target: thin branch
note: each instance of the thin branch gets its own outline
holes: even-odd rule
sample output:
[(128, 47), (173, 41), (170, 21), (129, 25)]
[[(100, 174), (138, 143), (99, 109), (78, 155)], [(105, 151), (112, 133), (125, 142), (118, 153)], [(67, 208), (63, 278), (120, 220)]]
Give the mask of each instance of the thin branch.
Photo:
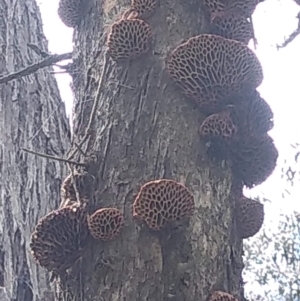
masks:
[(298, 26), (296, 30), (291, 34), (290, 33), (289, 37), (280, 45), (277, 44), (277, 48), (278, 50), (285, 47), (289, 44), (299, 35), (300, 35), (300, 12), (299, 12), (296, 18), (298, 18), (299, 19), (298, 24)]
[(22, 69), (21, 70), (14, 73), (11, 73), (4, 76), (0, 77), (0, 84), (6, 83), (12, 80), (26, 76), (31, 74), (37, 71), (42, 68), (51, 66), (52, 65), (60, 61), (70, 59), (72, 58), (72, 53), (67, 53), (59, 55), (55, 54), (56, 55), (50, 55), (46, 58), (37, 63), (35, 63)]
[(41, 153), (31, 150), (24, 148), (22, 148), (23, 151), (31, 154), (39, 156), (45, 158), (49, 159), (66, 163), (73, 164), (79, 166), (86, 166), (86, 164), (84, 163), (74, 161), (58, 157), (42, 153)]
[(105, 51), (103, 68), (100, 77), (99, 82), (96, 93), (96, 97), (92, 108), (88, 124), (86, 128), (85, 134), (81, 141), (78, 144), (75, 150), (68, 156), (68, 160), (71, 160), (75, 154), (78, 149), (81, 148), (87, 139), (90, 133), (91, 127), (95, 117), (96, 113), (96, 112), (100, 98), (100, 96), (104, 81), (104, 77), (107, 69), (109, 60), (109, 56), (107, 51)]
[(258, 43), (255, 33), (253, 23), (252, 14), (250, 17), (251, 28), (252, 26), (253, 38), (254, 48), (256, 51), (258, 44)]
[(36, 45), (35, 44), (27, 43), (27, 46), (32, 49), (35, 53), (43, 58), (45, 58), (49, 56), (50, 56), (50, 54), (43, 51)]

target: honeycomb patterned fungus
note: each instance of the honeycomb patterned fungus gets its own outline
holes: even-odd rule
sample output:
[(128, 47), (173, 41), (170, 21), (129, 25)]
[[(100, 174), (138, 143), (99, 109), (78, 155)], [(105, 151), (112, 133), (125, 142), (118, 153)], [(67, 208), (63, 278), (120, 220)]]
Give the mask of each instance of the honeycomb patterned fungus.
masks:
[(234, 124), (238, 127), (240, 136), (254, 136), (258, 137), (266, 133), (272, 129), (274, 125), (273, 118), (273, 112), (268, 104), (260, 95), (256, 90), (252, 90), (242, 95), (237, 97), (239, 99), (232, 101), (236, 104), (231, 107), (231, 117)]
[(264, 221), (264, 205), (255, 200), (249, 199), (245, 197), (242, 197), (237, 200), (236, 205), (236, 211), (237, 227), (239, 235), (241, 239), (245, 239), (253, 236), (258, 233), (261, 228)]
[(253, 186), (258, 185), (265, 181), (272, 173), (276, 166), (278, 156), (278, 152), (271, 137), (266, 134), (259, 137), (248, 137), (240, 138), (233, 143), (231, 150), (232, 167), (234, 176), (239, 179), (241, 179), (248, 188), (252, 188)]
[(103, 208), (98, 210), (88, 217), (88, 225), (91, 235), (96, 239), (102, 240), (106, 241), (111, 240), (118, 236), (124, 223), (124, 218), (122, 213), (118, 209), (112, 208)]
[(238, 301), (234, 296), (225, 292), (220, 291), (216, 291), (214, 292), (209, 296), (208, 301)]
[(205, 119), (200, 128), (200, 133), (201, 137), (206, 138), (210, 140), (214, 138), (224, 140), (234, 137), (237, 131), (237, 127), (234, 124), (231, 118), (230, 113), (229, 111), (223, 111), (223, 112), (210, 115)]
[(263, 79), (263, 74), (261, 65), (254, 52), (245, 45), (236, 41), (213, 35), (205, 34), (188, 39), (188, 41), (178, 46), (170, 55), (167, 64), (168, 71), (173, 79), (182, 89), (185, 94), (196, 100), (203, 112), (210, 113), (216, 113), (230, 97), (248, 90), (254, 89), (260, 85)]
[(242, 16), (248, 18), (252, 15), (258, 3), (263, 2), (260, 0), (212, 0), (214, 1), (209, 0), (205, 0), (204, 4), (207, 8), (211, 15), (211, 21), (212, 21), (217, 17), (222, 17), (227, 16), (231, 14)]
[(66, 202), (67, 200), (69, 204), (77, 202), (77, 200), (75, 190), (73, 185), (73, 181), (74, 181), (75, 184), (79, 194), (79, 198), (82, 199), (88, 199), (90, 198), (93, 191), (93, 186), (94, 180), (92, 176), (88, 172), (84, 171), (85, 172), (74, 171), (73, 174), (68, 175), (66, 179), (64, 181), (62, 185), (61, 190), (62, 201)]
[(152, 31), (150, 26), (142, 20), (138, 19), (122, 19), (115, 22), (112, 26), (111, 31), (108, 37), (108, 43), (109, 53), (111, 57), (114, 61), (124, 60), (129, 59), (133, 59), (145, 53), (149, 50), (152, 37)]
[(60, 0), (58, 10), (58, 14), (62, 22), (68, 27), (70, 27), (75, 28), (79, 23), (86, 10), (86, 0)]
[(216, 17), (211, 25), (211, 33), (225, 38), (235, 40), (245, 44), (248, 44), (251, 38), (253, 38), (254, 34), (253, 28), (251, 22), (248, 21), (247, 18), (234, 15), (230, 14), (231, 15), (220, 17)]
[(176, 221), (180, 221), (181, 219), (188, 218), (194, 213), (194, 198), (190, 191), (183, 185), (172, 180), (160, 179), (162, 180), (151, 181), (142, 186), (139, 193), (134, 202), (133, 207), (133, 216), (135, 220), (139, 222), (142, 221), (146, 223), (151, 230), (160, 230), (169, 222)]
[(39, 221), (34, 231), (31, 236), (30, 247), (33, 256), (38, 263), (50, 271), (61, 271), (70, 268), (73, 264), (80, 256), (89, 234), (87, 223), (87, 211), (78, 205), (72, 205), (51, 212), (41, 219)]
[(136, 12), (137, 12), (139, 18), (147, 18), (151, 16), (155, 11), (157, 5), (157, 1), (159, 0), (131, 0), (131, 8)]

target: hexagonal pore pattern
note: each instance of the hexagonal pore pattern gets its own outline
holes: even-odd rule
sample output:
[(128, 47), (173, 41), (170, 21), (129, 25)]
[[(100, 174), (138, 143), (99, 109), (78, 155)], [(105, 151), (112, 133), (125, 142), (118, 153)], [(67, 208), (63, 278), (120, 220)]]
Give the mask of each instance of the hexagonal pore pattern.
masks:
[(245, 197), (241, 197), (243, 198), (238, 199), (236, 203), (236, 211), (237, 227), (240, 238), (245, 239), (253, 236), (258, 233), (262, 226), (264, 221), (264, 205), (255, 200), (249, 199)]
[(231, 153), (232, 161), (232, 170), (235, 177), (241, 179), (246, 186), (250, 188), (263, 182), (271, 175), (276, 166), (278, 156), (278, 152), (275, 146), (272, 138), (266, 134), (261, 137), (245, 137), (241, 138), (234, 142), (232, 148)]
[(72, 27), (72, 28), (76, 27), (79, 23), (85, 12), (86, 8), (86, 1), (84, 0), (60, 0), (59, 4), (58, 13), (59, 16), (62, 22), (68, 27)]
[(225, 8), (225, 11), (228, 12), (238, 15), (248, 17), (250, 17), (253, 13), (258, 3), (262, 1), (258, 0), (228, 0), (228, 2)]
[(248, 90), (254, 89), (260, 85), (263, 79), (263, 74), (261, 65), (254, 52), (245, 45), (236, 41), (213, 35), (203, 34), (190, 39), (176, 48), (170, 55), (167, 62), (167, 67), (170, 74), (174, 81), (181, 87), (183, 92), (197, 101), (202, 111), (210, 113), (217, 113), (227, 100), (235, 94), (242, 93)]
[(235, 40), (247, 45), (252, 37), (253, 39), (254, 33), (253, 28), (251, 22), (248, 21), (246, 17), (243, 17), (231, 14), (220, 17), (216, 17), (213, 21), (211, 25), (211, 33), (225, 38)]
[(38, 263), (50, 271), (57, 271), (69, 268), (80, 256), (82, 248), (84, 247), (89, 233), (87, 223), (87, 211), (77, 205), (72, 205), (61, 209), (52, 211), (40, 220), (31, 236), (30, 246), (33, 256)]
[(111, 31), (108, 37), (108, 46), (110, 55), (112, 59), (116, 61), (120, 60), (129, 59), (133, 59), (141, 55), (149, 50), (152, 36), (152, 32), (150, 26), (142, 20), (138, 19), (121, 19), (113, 24)]
[(93, 213), (88, 219), (88, 225), (91, 235), (96, 239), (105, 240), (105, 241), (114, 239), (119, 234), (124, 223), (124, 218), (122, 212), (115, 208), (102, 208)]
[(133, 205), (133, 216), (138, 221), (144, 221), (148, 226), (150, 228), (154, 230), (159, 230), (164, 227), (167, 222), (174, 221), (178, 221), (184, 218), (188, 218), (194, 213), (194, 198), (190, 191), (183, 185), (172, 180), (161, 179), (159, 180), (149, 182), (142, 186), (140, 191)]
[(213, 114), (209, 116), (205, 119), (201, 125), (200, 130), (200, 136), (208, 140), (215, 138), (222, 139), (220, 140), (227, 139), (228, 139), (236, 135), (237, 131), (237, 127), (234, 124), (230, 115), (230, 111), (224, 111), (219, 113)]
[(257, 137), (265, 134), (272, 129), (274, 125), (273, 118), (273, 112), (268, 104), (260, 95), (256, 90), (252, 90), (242, 95), (237, 97), (238, 98), (235, 102), (235, 105), (231, 107), (231, 117), (234, 123), (238, 128), (241, 136), (253, 136)]
[(141, 18), (147, 18), (151, 16), (154, 12), (156, 8), (157, 4), (157, 0), (131, 0), (131, 8), (138, 13), (138, 17)]
[(234, 296), (225, 292), (220, 291), (216, 291), (212, 293), (209, 298), (208, 301), (238, 301)]

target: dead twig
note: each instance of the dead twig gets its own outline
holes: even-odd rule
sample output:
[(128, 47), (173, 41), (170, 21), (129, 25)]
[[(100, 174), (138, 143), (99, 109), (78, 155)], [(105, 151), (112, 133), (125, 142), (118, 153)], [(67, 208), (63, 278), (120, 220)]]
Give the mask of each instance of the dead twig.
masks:
[(109, 59), (109, 55), (107, 51), (105, 51), (104, 58), (103, 68), (100, 77), (99, 82), (96, 93), (95, 98), (91, 112), (88, 124), (86, 128), (84, 137), (82, 139), (76, 146), (75, 150), (68, 156), (68, 160), (71, 160), (77, 151), (77, 150), (82, 148), (83, 145), (86, 141), (90, 133), (91, 128), (96, 114), (96, 112), (100, 98), (101, 92), (103, 85), (104, 81), (104, 77), (108, 66)]
[(277, 50), (278, 50), (285, 47), (289, 44), (299, 35), (300, 35), (300, 12), (299, 12), (296, 18), (298, 18), (298, 26), (296, 30), (291, 34), (289, 36), (281, 45), (279, 45), (277, 43), (276, 47), (277, 45)]
[(13, 80), (32, 74), (42, 68), (51, 66), (52, 65), (60, 61), (70, 59), (72, 58), (72, 53), (67, 53), (63, 54), (59, 54), (61, 55), (53, 54), (55, 55), (50, 55), (37, 63), (35, 63), (24, 68), (16, 72), (5, 75), (1, 77), (0, 78), (0, 84), (6, 83)]
[(69, 164), (71, 164), (79, 166), (86, 166), (86, 164), (81, 162), (78, 162), (62, 158), (46, 154), (37, 152), (35, 151), (24, 148), (22, 148), (23, 151), (31, 154), (39, 156), (45, 158), (57, 161), (63, 162)]

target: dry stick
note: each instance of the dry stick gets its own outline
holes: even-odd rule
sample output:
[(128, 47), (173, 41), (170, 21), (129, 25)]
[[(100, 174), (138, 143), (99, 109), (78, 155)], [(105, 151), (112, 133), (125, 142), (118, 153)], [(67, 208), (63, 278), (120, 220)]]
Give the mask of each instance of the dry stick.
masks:
[(85, 163), (77, 162), (70, 160), (54, 156), (42, 153), (41, 153), (31, 150), (24, 148), (20, 148), (25, 152), (39, 156), (45, 158), (62, 162), (76, 165), (80, 166), (84, 166), (86, 165)]
[(252, 15), (250, 17), (250, 21), (253, 33), (253, 38), (254, 48), (256, 51), (258, 43), (256, 38), (254, 29)]
[(66, 54), (56, 55), (50, 55), (46, 58), (37, 63), (35, 63), (24, 68), (16, 72), (5, 75), (1, 77), (0, 78), (0, 84), (6, 83), (15, 79), (21, 78), (21, 77), (30, 75), (42, 68), (51, 66), (53, 64), (63, 60), (71, 59), (72, 57), (72, 53), (64, 53)]
[(84, 144), (88, 137), (90, 133), (90, 130), (96, 114), (96, 109), (97, 109), (100, 97), (100, 92), (102, 89), (103, 84), (104, 80), (104, 76), (106, 72), (108, 64), (108, 51), (106, 51), (104, 55), (104, 62), (102, 72), (100, 76), (99, 82), (96, 93), (96, 97), (92, 108), (88, 124), (86, 129), (85, 134), (81, 141), (77, 144), (77, 148), (69, 155), (67, 160), (71, 160), (75, 154), (77, 150), (77, 149), (82, 148), (83, 143)]

